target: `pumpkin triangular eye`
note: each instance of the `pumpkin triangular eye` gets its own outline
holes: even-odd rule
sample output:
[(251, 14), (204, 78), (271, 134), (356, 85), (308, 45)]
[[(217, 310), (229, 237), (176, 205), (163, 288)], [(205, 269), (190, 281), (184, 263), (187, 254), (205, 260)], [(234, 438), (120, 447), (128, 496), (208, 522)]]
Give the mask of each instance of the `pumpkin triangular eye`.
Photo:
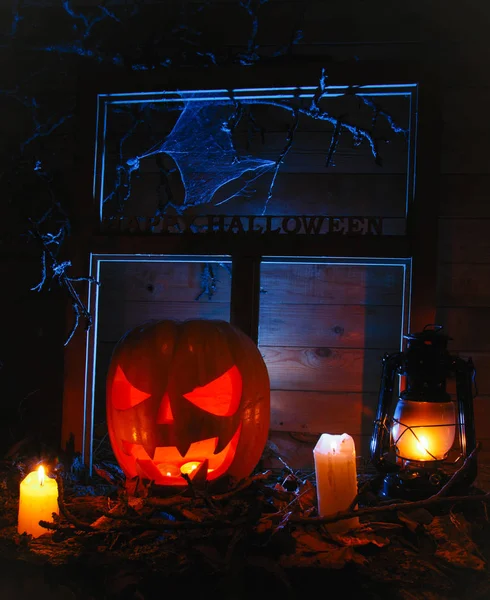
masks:
[(240, 404), (242, 393), (242, 380), (238, 367), (234, 366), (222, 375), (205, 385), (194, 389), (191, 392), (184, 394), (184, 397), (196, 406), (208, 412), (217, 416), (230, 416), (234, 414)]
[(130, 383), (121, 367), (118, 366), (112, 382), (112, 395), (111, 393), (112, 404), (115, 409), (126, 410), (135, 406), (147, 399), (151, 394), (141, 391)]

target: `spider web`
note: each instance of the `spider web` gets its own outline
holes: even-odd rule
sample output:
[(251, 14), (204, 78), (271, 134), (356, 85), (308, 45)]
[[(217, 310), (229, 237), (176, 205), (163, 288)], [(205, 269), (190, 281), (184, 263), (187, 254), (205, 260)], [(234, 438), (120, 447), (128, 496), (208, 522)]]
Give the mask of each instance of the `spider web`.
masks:
[(217, 191), (226, 184), (241, 177), (245, 172), (253, 172), (252, 181), (264, 173), (275, 168), (277, 162), (239, 154), (233, 143), (233, 127), (229, 125), (233, 120), (236, 108), (232, 102), (218, 104), (193, 100), (187, 102), (172, 130), (163, 143), (157, 145), (144, 154), (138, 157), (138, 161), (162, 152), (169, 155), (175, 162), (180, 173), (185, 192), (184, 203), (185, 207), (209, 203)]

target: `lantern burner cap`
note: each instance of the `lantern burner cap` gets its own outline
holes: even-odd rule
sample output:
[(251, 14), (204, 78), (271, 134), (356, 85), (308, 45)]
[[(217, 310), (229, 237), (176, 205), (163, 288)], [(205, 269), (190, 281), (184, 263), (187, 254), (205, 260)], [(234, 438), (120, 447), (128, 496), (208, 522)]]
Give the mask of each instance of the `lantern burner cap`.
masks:
[(403, 337), (410, 342), (416, 342), (419, 344), (446, 346), (448, 342), (454, 339), (445, 333), (441, 333), (443, 326), (439, 325), (427, 324), (421, 332), (409, 333), (404, 335)]

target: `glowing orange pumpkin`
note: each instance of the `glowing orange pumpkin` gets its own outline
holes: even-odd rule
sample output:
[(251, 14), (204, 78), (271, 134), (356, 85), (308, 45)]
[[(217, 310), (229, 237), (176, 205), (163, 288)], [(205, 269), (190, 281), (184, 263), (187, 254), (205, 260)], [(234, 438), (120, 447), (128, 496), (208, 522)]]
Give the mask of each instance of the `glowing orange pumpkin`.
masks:
[(183, 321), (163, 320), (146, 323), (128, 332), (116, 345), (108, 371), (106, 392), (108, 433), (116, 458), (127, 477), (141, 476), (159, 485), (187, 485), (182, 473), (212, 481), (226, 474), (239, 480), (249, 475), (259, 461), (267, 440), (270, 418), (270, 383), (266, 366), (256, 344), (240, 330), (224, 321), (210, 320), (193, 320)]

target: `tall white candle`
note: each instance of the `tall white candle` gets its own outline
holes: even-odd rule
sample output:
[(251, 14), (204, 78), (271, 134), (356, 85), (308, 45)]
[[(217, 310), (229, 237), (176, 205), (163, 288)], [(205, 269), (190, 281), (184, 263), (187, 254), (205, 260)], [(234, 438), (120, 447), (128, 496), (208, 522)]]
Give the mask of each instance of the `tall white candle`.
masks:
[[(354, 439), (349, 435), (345, 433), (341, 435), (322, 434), (319, 439), (314, 449), (314, 456), (316, 476), (318, 510), (320, 516), (331, 516), (338, 512), (347, 510), (356, 496), (358, 491), (357, 484), (356, 457)], [(359, 518), (354, 517), (325, 525), (331, 533), (341, 533), (359, 526)]]
[(52, 513), (59, 514), (58, 499), (58, 484), (55, 480), (45, 476), (44, 469), (41, 465), (38, 470), (30, 472), (20, 484), (19, 510), (18, 513), (18, 534), (27, 533), (37, 537), (49, 531), (38, 524), (40, 520), (52, 522)]

